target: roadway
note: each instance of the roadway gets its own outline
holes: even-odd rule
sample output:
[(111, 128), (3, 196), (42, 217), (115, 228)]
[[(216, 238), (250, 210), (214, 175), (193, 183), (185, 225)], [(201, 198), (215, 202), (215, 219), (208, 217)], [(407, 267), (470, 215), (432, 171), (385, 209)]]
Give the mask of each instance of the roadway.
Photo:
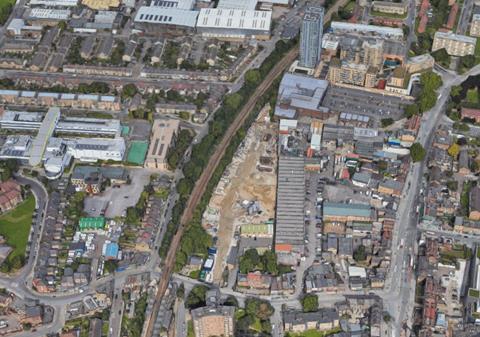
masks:
[(459, 16), (458, 23), (456, 33), (461, 35), (465, 35), (466, 32), (472, 15), (475, 0), (465, 0), (462, 5), (460, 17)]

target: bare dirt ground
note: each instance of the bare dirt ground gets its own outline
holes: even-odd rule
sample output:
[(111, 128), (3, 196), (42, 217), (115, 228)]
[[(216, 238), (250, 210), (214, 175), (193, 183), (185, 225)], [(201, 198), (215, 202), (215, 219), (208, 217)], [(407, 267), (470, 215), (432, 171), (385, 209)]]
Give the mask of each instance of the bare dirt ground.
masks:
[[(222, 284), (222, 275), (230, 247), (233, 242), (233, 235), (237, 227), (243, 224), (262, 223), (274, 217), (274, 210), (276, 199), (276, 162), (277, 158), (276, 149), (276, 125), (264, 117), (268, 115), (268, 109), (264, 109), (257, 120), (250, 129), (245, 140), (245, 147), (238, 149), (228, 177), (228, 182), (225, 186), (223, 195), (214, 195), (209, 205), (219, 210), (217, 253), (216, 262), (213, 273), (213, 283)], [(247, 210), (241, 206), (243, 200), (258, 201), (260, 204), (261, 214), (248, 215)], [(272, 158), (271, 172), (262, 172), (257, 169), (261, 156)]]

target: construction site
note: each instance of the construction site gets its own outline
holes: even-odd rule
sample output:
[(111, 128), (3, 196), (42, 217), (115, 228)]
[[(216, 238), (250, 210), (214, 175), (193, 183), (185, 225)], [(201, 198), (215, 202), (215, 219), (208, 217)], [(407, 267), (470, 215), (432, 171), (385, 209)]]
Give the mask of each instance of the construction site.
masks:
[(277, 124), (270, 122), (270, 107), (268, 106), (263, 109), (248, 131), (244, 140), (237, 150), (231, 163), (225, 171), (217, 187), (203, 216), (203, 226), (212, 236), (217, 238), (217, 254), (211, 280), (216, 284), (222, 283), (226, 260), (231, 246), (236, 244), (234, 234), (240, 231), (241, 225), (260, 224), (271, 221), (274, 217), (276, 195), (277, 137)]

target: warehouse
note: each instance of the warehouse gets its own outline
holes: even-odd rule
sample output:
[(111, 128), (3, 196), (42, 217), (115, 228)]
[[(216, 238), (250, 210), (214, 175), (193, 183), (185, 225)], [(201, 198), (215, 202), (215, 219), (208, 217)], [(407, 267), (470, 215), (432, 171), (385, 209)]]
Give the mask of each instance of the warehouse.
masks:
[(277, 194), (276, 217), (275, 240), (275, 245), (288, 244), (295, 246), (296, 250), (301, 253), (303, 250), (305, 232), (304, 223), (305, 176), (304, 157), (294, 157), (281, 155), (279, 159), (278, 168), (278, 181)]
[(369, 205), (349, 203), (343, 203), (329, 202), (325, 201), (323, 205), (323, 217), (324, 221), (336, 221), (340, 222), (357, 221), (374, 221), (374, 212)]
[(171, 26), (177, 26), (194, 29), (197, 21), (198, 11), (187, 10), (183, 9), (175, 8), (169, 8), (150, 6), (144, 6), (140, 7), (134, 20), (135, 23), (156, 24), (166, 25)]
[(197, 24), (197, 30), (203, 37), (212, 38), (217, 38), (225, 40), (241, 40), (250, 38), (254, 38), (260, 40), (265, 40), (270, 38), (271, 12), (267, 11), (246, 10), (236, 9), (206, 8), (202, 8), (199, 14)]

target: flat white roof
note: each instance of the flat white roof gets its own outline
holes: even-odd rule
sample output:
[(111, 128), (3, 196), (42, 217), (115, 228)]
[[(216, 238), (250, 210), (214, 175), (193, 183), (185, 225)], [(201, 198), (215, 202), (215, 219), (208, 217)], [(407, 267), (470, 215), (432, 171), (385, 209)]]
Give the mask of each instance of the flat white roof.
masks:
[(152, 0), (151, 4), (149, 5), (152, 7), (167, 8), (178, 9), (189, 10), (193, 9), (195, 2), (195, 0)]
[(47, 19), (62, 20), (66, 20), (70, 17), (71, 11), (68, 9), (54, 9), (36, 8), (32, 8), (29, 14), (29, 18)]
[(193, 11), (171, 8), (154, 7), (146, 6), (140, 7), (134, 20), (136, 22), (153, 23), (160, 24), (175, 25), (189, 27), (195, 27), (196, 21), (197, 21), (198, 11)]
[(250, 10), (255, 10), (255, 8), (257, 4), (257, 0), (219, 0), (217, 7), (217, 8), (222, 9), (231, 9)]
[(381, 26), (370, 25), (364, 24), (357, 24), (345, 22), (332, 21), (331, 25), (332, 31), (338, 30), (343, 31), (365, 33), (375, 33), (380, 35), (396, 37), (403, 38), (403, 33), (402, 29), (398, 28), (394, 28)]
[(244, 10), (234, 9), (202, 8), (198, 18), (197, 27), (202, 28), (211, 28), (234, 29), (254, 30), (269, 31), (270, 29), (272, 12), (268, 11)]
[(78, 0), (30, 0), (30, 5), (42, 5), (52, 7), (72, 7), (77, 5), (78, 4)]

